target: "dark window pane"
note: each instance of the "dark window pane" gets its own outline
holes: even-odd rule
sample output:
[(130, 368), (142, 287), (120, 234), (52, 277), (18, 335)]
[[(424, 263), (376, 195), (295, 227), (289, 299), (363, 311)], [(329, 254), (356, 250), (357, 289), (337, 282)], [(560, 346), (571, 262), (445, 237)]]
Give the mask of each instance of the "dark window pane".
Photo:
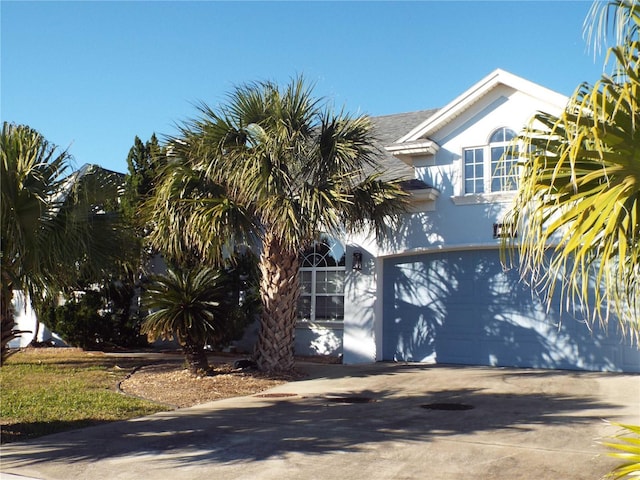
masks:
[(312, 294), (311, 286), (312, 288), (312, 272), (308, 271), (303, 271), (300, 275), (300, 280), (301, 294)]
[(465, 193), (475, 193), (474, 188), (474, 181), (472, 180), (466, 180), (465, 183)]
[(499, 161), (504, 153), (505, 149), (503, 146), (499, 146), (501, 147), (492, 147), (491, 150), (491, 158), (492, 162), (495, 162)]
[(505, 129), (501, 128), (492, 133), (491, 137), (490, 135), (489, 143), (494, 143), (503, 142), (504, 140), (504, 130)]
[(465, 178), (470, 178), (474, 176), (474, 167), (471, 165), (466, 165), (465, 168)]
[(344, 316), (344, 301), (342, 296), (325, 296), (316, 298), (316, 313), (315, 318), (318, 320), (343, 320)]
[(465, 164), (472, 164), (474, 160), (473, 151), (469, 150), (465, 150), (464, 153), (464, 160)]
[(298, 300), (298, 319), (305, 320), (311, 320), (311, 298), (308, 296), (300, 296)]
[(490, 137), (489, 143), (494, 143), (505, 142), (510, 141), (516, 137), (516, 133), (513, 130), (505, 128), (500, 128), (493, 132)]

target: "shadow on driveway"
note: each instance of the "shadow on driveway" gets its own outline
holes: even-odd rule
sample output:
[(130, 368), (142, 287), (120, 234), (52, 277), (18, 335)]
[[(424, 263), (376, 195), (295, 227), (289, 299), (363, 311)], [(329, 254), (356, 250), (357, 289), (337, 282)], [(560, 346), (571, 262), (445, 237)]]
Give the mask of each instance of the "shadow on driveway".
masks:
[[(628, 375), (458, 367), (378, 365), (358, 368), (343, 366), (308, 366), (312, 379), (282, 385), (271, 391), (297, 395), (279, 398), (249, 397), (229, 399), (125, 422), (120, 422), (43, 437), (26, 443), (3, 445), (2, 470), (19, 474), (22, 468), (33, 467), (45, 478), (58, 478), (55, 473), (47, 474), (46, 465), (91, 464), (105, 460), (134, 461), (152, 457), (165, 462), (177, 479), (175, 468), (243, 465), (258, 461), (305, 457), (297, 468), (317, 457), (337, 455), (367, 453), (380, 448), (420, 448), (422, 453), (433, 442), (450, 441), (459, 448), (458, 442), (506, 447), (513, 451), (525, 448), (540, 453), (555, 451), (566, 455), (572, 453), (594, 457), (593, 440), (602, 433), (603, 418), (610, 420), (630, 419), (636, 400), (623, 403), (614, 400), (623, 396), (622, 388), (638, 388), (640, 376)], [(425, 404), (463, 404), (474, 408), (462, 411), (426, 409)], [(406, 452), (413, 460), (427, 455)], [(227, 470), (227, 478), (243, 478), (238, 470), (236, 477)], [(356, 396), (364, 403), (347, 403)], [(603, 472), (609, 468), (605, 461)]]

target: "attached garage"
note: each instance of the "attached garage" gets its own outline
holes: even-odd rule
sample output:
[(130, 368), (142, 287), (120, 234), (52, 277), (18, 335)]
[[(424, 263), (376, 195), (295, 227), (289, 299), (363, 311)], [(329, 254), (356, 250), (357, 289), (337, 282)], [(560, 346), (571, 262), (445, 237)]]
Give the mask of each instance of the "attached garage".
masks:
[(388, 258), (384, 260), (382, 347), (383, 360), (428, 362), (454, 364), (610, 371), (640, 372), (640, 351), (617, 333), (617, 326), (612, 321), (608, 333), (597, 328), (592, 331), (574, 314), (565, 311), (561, 313), (559, 300), (548, 313), (544, 303), (527, 285), (520, 281), (517, 271), (503, 271), (497, 249), (454, 251)]

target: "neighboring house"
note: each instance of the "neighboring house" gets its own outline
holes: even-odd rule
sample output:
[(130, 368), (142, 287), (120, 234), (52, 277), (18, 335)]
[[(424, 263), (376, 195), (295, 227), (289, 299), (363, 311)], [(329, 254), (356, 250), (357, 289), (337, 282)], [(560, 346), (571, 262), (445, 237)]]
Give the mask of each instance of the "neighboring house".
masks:
[(580, 318), (561, 308), (559, 299), (548, 312), (545, 303), (520, 280), (517, 269), (504, 271), (499, 256), (500, 236), (514, 233), (501, 224), (517, 187), (510, 171), (510, 160), (499, 162), (505, 148), (537, 111), (560, 113), (568, 98), (505, 71), (497, 69), (443, 108), (374, 118), (376, 133), (385, 150), (379, 162), (392, 175), (404, 175), (406, 189), (411, 193), (412, 207), (401, 228), (380, 244), (368, 238), (351, 237), (320, 242), (304, 256), (301, 270), (302, 294), (296, 340), (296, 353), (342, 355), (344, 363), (403, 361), (479, 365), (640, 372), (640, 351), (618, 334), (615, 319), (607, 333), (594, 326), (592, 332)]

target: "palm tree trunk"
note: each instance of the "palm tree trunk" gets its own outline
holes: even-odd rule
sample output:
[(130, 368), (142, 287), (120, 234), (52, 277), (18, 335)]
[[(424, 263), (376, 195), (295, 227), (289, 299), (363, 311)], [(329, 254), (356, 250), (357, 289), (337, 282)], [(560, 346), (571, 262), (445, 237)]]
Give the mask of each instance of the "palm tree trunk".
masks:
[(188, 366), (189, 371), (193, 374), (199, 375), (208, 373), (209, 367), (207, 356), (203, 346), (194, 342), (187, 341), (182, 347)]
[(11, 282), (5, 268), (3, 268), (0, 289), (0, 349), (0, 366), (3, 365), (10, 352), (7, 344), (12, 340), (17, 337), (14, 316), (12, 300), (13, 294)]
[(260, 370), (274, 373), (291, 371), (294, 366), (294, 346), (297, 303), (299, 292), (298, 270), (299, 266), (298, 252), (284, 249), (279, 240), (267, 232), (259, 262), (261, 274), (260, 289), (262, 304), (262, 310), (259, 335), (256, 350), (256, 361)]

